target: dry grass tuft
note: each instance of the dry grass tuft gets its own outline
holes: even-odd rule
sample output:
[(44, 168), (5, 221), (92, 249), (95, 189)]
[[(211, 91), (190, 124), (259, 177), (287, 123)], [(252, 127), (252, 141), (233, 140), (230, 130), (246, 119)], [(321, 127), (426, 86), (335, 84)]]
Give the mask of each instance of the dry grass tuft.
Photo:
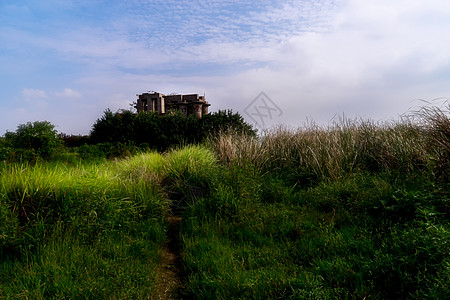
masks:
[(432, 160), (437, 175), (444, 176), (449, 168), (450, 154), (450, 125), (447, 102), (447, 108), (425, 107), (411, 116), (402, 118), (400, 121), (379, 123), (361, 120), (341, 120), (326, 128), (313, 125), (293, 130), (282, 126), (266, 131), (262, 137), (251, 137), (231, 130), (225, 131), (217, 136), (209, 138), (208, 143), (211, 148), (216, 153), (219, 160), (229, 165), (241, 165), (251, 163), (262, 172), (278, 170), (294, 179), (298, 183), (305, 181), (329, 179), (333, 180), (346, 175), (356, 170), (361, 170), (370, 172), (393, 171), (409, 173), (426, 169)]

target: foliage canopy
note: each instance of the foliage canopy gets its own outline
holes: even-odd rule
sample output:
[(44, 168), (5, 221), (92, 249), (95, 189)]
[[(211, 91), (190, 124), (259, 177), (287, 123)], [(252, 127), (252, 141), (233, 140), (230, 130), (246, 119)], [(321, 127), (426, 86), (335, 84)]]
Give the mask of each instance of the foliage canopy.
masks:
[(220, 111), (206, 115), (199, 119), (194, 116), (184, 117), (180, 111), (171, 111), (165, 115), (160, 115), (156, 113), (143, 113), (135, 114), (130, 111), (125, 110), (114, 113), (107, 109), (103, 116), (94, 123), (91, 133), (91, 141), (94, 143), (122, 143), (133, 142), (139, 145), (148, 145), (151, 149), (164, 150), (174, 145), (202, 142), (209, 135), (214, 135), (229, 128), (232, 128), (247, 135), (256, 136), (256, 131), (243, 118), (239, 113), (234, 113), (230, 110), (226, 111)]
[(50, 158), (62, 144), (57, 135), (57, 132), (54, 125), (47, 121), (36, 121), (19, 125), (15, 132), (7, 132), (3, 142), (4, 146), (2, 147), (5, 149), (9, 148), (13, 155), (17, 158), (34, 159), (38, 157), (46, 159)]

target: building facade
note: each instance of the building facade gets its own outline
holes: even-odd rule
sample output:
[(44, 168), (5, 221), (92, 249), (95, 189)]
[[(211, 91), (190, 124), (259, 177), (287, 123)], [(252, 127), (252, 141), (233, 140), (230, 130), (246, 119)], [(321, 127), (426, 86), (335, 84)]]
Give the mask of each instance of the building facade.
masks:
[(138, 99), (135, 108), (137, 109), (138, 113), (142, 111), (147, 112), (155, 112), (163, 114), (172, 109), (179, 109), (186, 117), (189, 115), (194, 115), (198, 118), (202, 118), (203, 115), (208, 114), (208, 107), (211, 105), (206, 101), (204, 96), (200, 96), (197, 94), (190, 94), (182, 95), (180, 94), (166, 95), (156, 92), (150, 92), (137, 95)]

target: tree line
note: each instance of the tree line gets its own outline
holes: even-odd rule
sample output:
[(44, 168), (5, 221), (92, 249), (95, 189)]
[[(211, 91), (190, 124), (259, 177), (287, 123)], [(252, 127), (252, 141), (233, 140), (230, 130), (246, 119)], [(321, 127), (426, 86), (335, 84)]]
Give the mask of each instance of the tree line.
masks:
[(256, 131), (251, 125), (247, 123), (241, 115), (230, 110), (222, 110), (206, 115), (199, 119), (192, 115), (186, 117), (179, 111), (175, 110), (163, 115), (156, 113), (149, 113), (141, 112), (137, 114), (127, 110), (120, 110), (116, 112), (106, 109), (103, 114), (93, 125), (89, 135), (84, 136), (76, 135), (69, 135), (57, 132), (54, 125), (47, 121), (37, 121), (19, 125), (15, 132), (7, 132), (0, 139), (0, 161), (32, 161), (40, 159), (47, 160), (77, 158), (86, 159), (107, 158), (130, 154), (140, 150), (149, 150), (164, 151), (175, 146), (199, 143), (203, 142), (208, 136), (217, 134), (228, 129), (232, 129), (251, 136), (256, 136)]

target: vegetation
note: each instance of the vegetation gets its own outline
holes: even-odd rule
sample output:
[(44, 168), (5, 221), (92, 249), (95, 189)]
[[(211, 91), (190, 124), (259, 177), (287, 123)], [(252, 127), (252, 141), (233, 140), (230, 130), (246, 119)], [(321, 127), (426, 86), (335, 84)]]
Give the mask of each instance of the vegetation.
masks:
[(185, 212), (182, 226), (183, 260), (187, 275), (185, 291), (187, 295), (206, 299), (215, 298), (310, 298), (317, 299), (368, 298), (383, 299), (387, 298), (446, 299), (450, 298), (450, 239), (448, 211), (449, 206), (448, 155), (450, 121), (447, 112), (434, 108), (421, 110), (414, 118), (419, 117), (420, 122), (413, 122), (412, 117), (393, 124), (375, 124), (368, 122), (343, 122), (326, 129), (313, 126), (295, 131), (279, 128), (267, 133), (262, 140), (247, 138), (233, 132), (224, 133), (210, 139), (208, 145), (226, 167), (210, 189), (211, 193), (206, 197), (195, 200)]
[(171, 111), (165, 115), (160, 115), (156, 113), (145, 113), (135, 114), (128, 110), (121, 110), (115, 113), (107, 109), (102, 117), (93, 124), (91, 134), (87, 136), (67, 135), (63, 133), (57, 134), (55, 126), (46, 121), (23, 124), (19, 125), (16, 132), (7, 132), (4, 137), (0, 137), (0, 161), (13, 162), (36, 162), (37, 160), (70, 162), (75, 164), (81, 161), (102, 161), (106, 159), (121, 157), (129, 157), (143, 151), (153, 150), (164, 151), (174, 147), (190, 144), (197, 144), (203, 142), (208, 136), (215, 135), (222, 131), (230, 128), (249, 136), (256, 136), (256, 131), (246, 122), (240, 114), (230, 111), (220, 111), (205, 115), (202, 119), (198, 119), (194, 116), (184, 117), (180, 111)]
[(106, 298), (115, 295), (121, 298), (146, 294), (153, 284), (154, 271), (158, 256), (158, 249), (164, 241), (164, 221), (162, 217), (166, 203), (156, 185), (151, 180), (144, 183), (137, 180), (133, 181), (119, 175), (114, 164), (82, 165), (70, 167), (60, 164), (37, 164), (33, 166), (26, 164), (4, 165), (0, 182), (1, 209), (0, 236), (0, 249), (2, 281), (0, 287), (0, 296), (15, 295), (14, 297), (47, 298)]
[[(157, 297), (158, 266), (166, 245), (175, 239), (179, 248), (183, 298), (218, 299), (238, 298), (363, 299), (450, 299), (450, 267), (449, 182), (450, 124), (449, 107), (443, 108), (425, 108), (397, 122), (380, 124), (366, 121), (343, 121), (327, 128), (313, 126), (296, 130), (275, 128), (260, 138), (221, 126), (213, 128), (219, 133), (195, 141), (203, 144), (174, 147), (162, 153), (151, 151), (150, 141), (138, 140), (134, 127), (123, 127), (127, 137), (79, 147), (76, 162), (3, 163), (0, 168), (0, 298), (138, 298)], [(151, 120), (153, 115), (123, 116), (111, 114), (103, 119), (111, 121), (130, 118), (137, 127), (138, 119)], [(107, 147), (122, 158), (114, 160), (95, 160), (95, 146), (103, 154)], [(179, 231), (173, 236), (169, 234), (170, 219), (174, 216), (180, 217)], [(81, 153), (88, 159), (80, 161)]]
[(198, 120), (193, 114), (186, 118), (179, 110), (172, 111), (165, 115), (161, 116), (157, 113), (148, 113), (142, 112), (136, 115), (130, 111), (123, 111), (116, 113), (107, 110), (104, 114), (93, 126), (91, 134), (91, 139), (93, 143), (120, 143), (125, 144), (131, 142), (142, 147), (148, 147), (152, 149), (163, 151), (175, 145), (198, 143), (203, 141), (208, 135), (215, 134), (222, 130), (229, 128), (244, 132), (246, 135), (255, 136), (257, 132), (238, 114), (231, 111), (221, 111), (209, 114)]
[(46, 159), (52, 156), (62, 145), (57, 136), (57, 132), (52, 124), (46, 121), (36, 121), (36, 122), (19, 125), (16, 132), (7, 132), (0, 145), (1, 152), (0, 156), (0, 160), (12, 159), (13, 160), (27, 160), (25, 161), (35, 160), (39, 157)]

